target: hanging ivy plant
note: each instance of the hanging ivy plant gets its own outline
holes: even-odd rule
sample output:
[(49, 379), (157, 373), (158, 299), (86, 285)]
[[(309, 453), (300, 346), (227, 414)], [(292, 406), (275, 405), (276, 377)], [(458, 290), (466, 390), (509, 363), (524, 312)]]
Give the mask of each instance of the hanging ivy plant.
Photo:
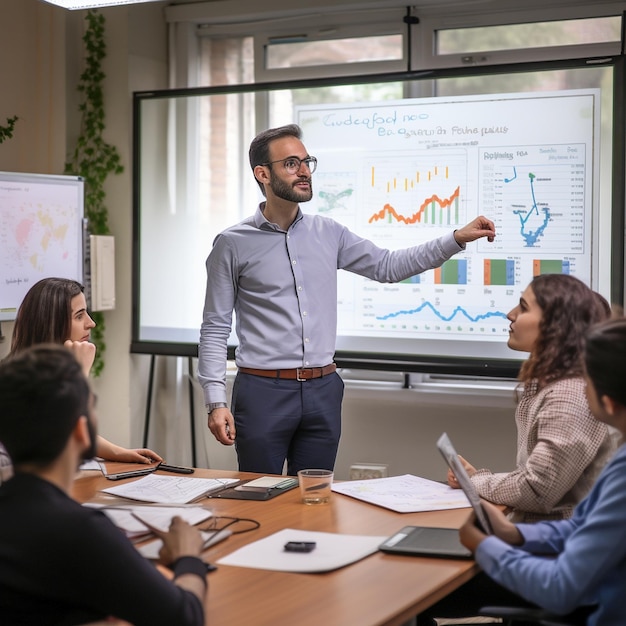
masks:
[(7, 118), (6, 123), (7, 121), (7, 126), (0, 126), (0, 143), (2, 143), (7, 139), (12, 138), (15, 124), (19, 118), (16, 116), (12, 116), (14, 117)]
[[(109, 175), (124, 172), (120, 156), (116, 148), (104, 141), (105, 117), (103, 90), (104, 73), (101, 64), (106, 56), (105, 33), (105, 17), (96, 10), (89, 10), (85, 17), (87, 25), (83, 38), (85, 53), (85, 66), (76, 89), (82, 94), (82, 101), (79, 106), (81, 117), (81, 126), (75, 149), (65, 167), (65, 173), (83, 177), (85, 186), (85, 215), (88, 220), (90, 234), (97, 235), (109, 235), (108, 213), (105, 202), (104, 184)], [(106, 347), (104, 340), (105, 323), (103, 312), (93, 312), (92, 316), (97, 325), (91, 332), (91, 339), (97, 347), (96, 356), (92, 369), (93, 376), (99, 376), (104, 366), (103, 358)]]

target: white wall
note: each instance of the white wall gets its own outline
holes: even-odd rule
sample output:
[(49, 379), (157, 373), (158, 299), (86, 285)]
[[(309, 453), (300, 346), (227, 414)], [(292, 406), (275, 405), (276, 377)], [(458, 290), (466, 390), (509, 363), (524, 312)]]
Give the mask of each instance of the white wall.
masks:
[[(403, 388), (402, 382), (355, 381), (358, 371), (342, 372), (346, 384), (343, 408), (342, 436), (335, 469), (337, 479), (350, 479), (350, 465), (364, 463), (388, 465), (388, 475), (414, 474), (437, 480), (445, 479), (445, 465), (434, 445), (440, 434), (446, 430), (464, 456), (479, 468), (486, 467), (495, 471), (506, 471), (514, 467), (516, 435), (514, 420), (515, 402), (514, 383), (499, 381), (480, 386), (465, 384), (418, 383), (411, 388)], [(159, 403), (160, 421), (150, 428), (152, 446), (183, 463), (189, 463), (191, 458), (190, 411), (186, 385), (178, 396), (171, 387), (164, 391), (165, 382), (188, 372), (188, 359), (157, 356), (155, 377), (160, 386), (155, 403)], [(214, 468), (237, 469), (235, 449), (217, 443), (206, 427), (206, 417), (201, 390), (196, 383), (194, 387), (194, 401), (197, 465)], [(228, 376), (229, 394), (234, 376), (233, 371)]]
[[(132, 91), (147, 88), (162, 88), (166, 86), (166, 29), (162, 16), (163, 4), (157, 3), (134, 8), (118, 7), (101, 10), (106, 20), (107, 57), (104, 61), (106, 125), (105, 140), (117, 147), (125, 167), (124, 174), (109, 177), (106, 187), (109, 224), (116, 241), (116, 267), (117, 309), (105, 314), (106, 330), (105, 369), (102, 376), (93, 382), (97, 393), (100, 430), (103, 435), (123, 445), (139, 445), (139, 441), (131, 426), (131, 390), (141, 398), (144, 376), (135, 377), (134, 359), (129, 357), (131, 318), (132, 183)], [(4, 0), (0, 6), (0, 83), (2, 87), (0, 102), (0, 124), (13, 115), (19, 115), (13, 138), (0, 145), (0, 170), (60, 174), (79, 131), (77, 81), (82, 70), (83, 48), (82, 40), (85, 11), (69, 11), (34, 0)], [(0, 344), (0, 358), (7, 355), (13, 324), (5, 323), (2, 328), (5, 339)]]
[[(0, 144), (0, 170), (7, 171), (42, 173), (62, 173), (65, 158), (66, 112), (65, 87), (66, 82), (65, 53), (65, 17), (61, 12), (36, 0), (4, 0), (0, 7), (0, 125), (5, 126), (7, 118), (18, 115), (13, 137)], [(4, 322), (0, 336), (0, 359), (7, 355), (13, 324)]]

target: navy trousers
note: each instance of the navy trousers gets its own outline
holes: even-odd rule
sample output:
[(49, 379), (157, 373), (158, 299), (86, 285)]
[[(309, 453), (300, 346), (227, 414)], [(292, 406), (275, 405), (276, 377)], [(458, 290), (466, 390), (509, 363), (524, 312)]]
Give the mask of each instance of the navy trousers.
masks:
[(232, 398), (232, 412), (235, 420), (236, 432), (235, 446), (237, 451), (239, 470), (263, 473), (281, 474), (286, 459), (288, 475), (296, 475), (298, 470), (306, 468), (333, 469), (341, 432), (341, 406), (343, 397), (344, 383), (337, 373), (301, 382), (292, 380), (262, 377), (238, 372), (234, 384)]

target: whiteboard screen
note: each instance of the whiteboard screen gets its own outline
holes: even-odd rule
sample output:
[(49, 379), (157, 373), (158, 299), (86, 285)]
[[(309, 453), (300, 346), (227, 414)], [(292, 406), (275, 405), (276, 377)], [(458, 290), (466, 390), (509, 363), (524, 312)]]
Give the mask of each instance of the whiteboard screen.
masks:
[[(536, 70), (523, 74), (495, 72), (483, 77), (454, 76), (435, 79), (432, 73), (360, 78), (360, 82), (305, 81), (259, 85), (243, 85), (135, 94), (135, 166), (133, 324), (132, 351), (158, 354), (196, 356), (206, 283), (205, 262), (217, 233), (253, 214), (262, 198), (247, 161), (250, 142), (260, 130), (296, 122), (302, 127), (304, 147), (319, 161), (312, 178), (314, 199), (301, 205), (302, 211), (328, 216), (383, 248), (396, 249), (429, 240), (462, 226), (481, 213), (496, 222), (497, 240), (474, 242), (439, 268), (396, 284), (380, 284), (341, 270), (338, 275), (337, 362), (349, 367), (507, 376), (515, 374), (526, 355), (507, 348), (509, 322), (506, 317), (533, 276), (544, 273), (572, 273), (613, 302), (614, 286), (623, 281), (623, 270), (611, 261), (624, 247), (612, 236), (620, 199), (612, 197), (625, 170), (614, 152), (613, 131), (621, 112), (613, 110), (614, 67), (594, 67)], [(234, 333), (228, 345), (236, 349)]]
[(438, 354), (452, 354), (459, 349), (458, 341), (492, 345), (487, 350), (507, 357), (508, 313), (517, 303), (521, 292), (537, 273), (568, 273), (592, 285), (592, 262), (594, 163), (599, 124), (599, 90), (552, 93), (417, 99), (350, 105), (301, 106), (296, 110), (296, 121), (302, 127), (306, 146), (320, 163), (314, 177), (314, 197), (302, 210), (332, 217), (356, 233), (392, 250), (412, 246), (442, 235), (482, 214), (495, 221), (496, 241), (478, 240), (438, 268), (394, 285), (382, 284), (342, 271), (339, 276), (338, 349), (374, 349), (384, 339), (393, 352), (404, 352), (408, 340)]
[(74, 279), (82, 283), (84, 275), (83, 262), (83, 234), (84, 188), (83, 180), (79, 177), (0, 172), (0, 321), (14, 320), (22, 299), (30, 287), (40, 279), (52, 276)]

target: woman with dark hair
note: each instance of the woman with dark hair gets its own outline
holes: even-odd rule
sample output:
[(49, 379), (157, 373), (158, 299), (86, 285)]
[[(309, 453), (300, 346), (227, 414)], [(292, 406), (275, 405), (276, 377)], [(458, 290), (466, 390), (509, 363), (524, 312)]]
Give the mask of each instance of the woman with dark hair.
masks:
[[(523, 292), (518, 305), (507, 315), (511, 322), (508, 344), (510, 348), (530, 353), (520, 370), (519, 379), (522, 386), (515, 417), (518, 432), (517, 465), (513, 472), (493, 473), (486, 469), (478, 470), (466, 460), (462, 460), (479, 494), (485, 499), (508, 508), (512, 521), (536, 521), (544, 519), (562, 519), (571, 516), (574, 507), (587, 493), (615, 448), (615, 442), (606, 425), (595, 420), (586, 401), (582, 356), (585, 336), (591, 325), (610, 318), (611, 308), (604, 298), (571, 275), (549, 274), (537, 276)], [(459, 487), (456, 479), (450, 471), (447, 479), (452, 487)]]
[[(91, 329), (95, 327), (95, 323), (88, 314), (83, 285), (74, 280), (51, 277), (42, 279), (33, 285), (26, 294), (18, 311), (12, 337), (10, 352), (8, 358), (33, 345), (44, 343), (63, 344), (72, 351), (82, 367), (85, 375), (88, 375), (95, 356), (95, 345), (89, 341)], [(150, 449), (128, 449), (114, 444), (98, 435), (97, 442), (97, 455), (108, 460), (127, 462), (150, 463), (164, 460)]]

